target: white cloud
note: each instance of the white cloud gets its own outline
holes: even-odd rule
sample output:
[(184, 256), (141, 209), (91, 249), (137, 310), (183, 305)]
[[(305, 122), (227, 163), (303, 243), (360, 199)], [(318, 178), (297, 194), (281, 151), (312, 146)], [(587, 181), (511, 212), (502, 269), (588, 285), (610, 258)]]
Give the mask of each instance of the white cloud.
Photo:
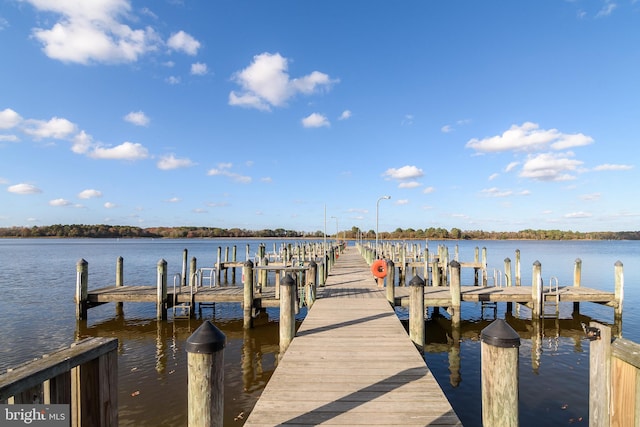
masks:
[(171, 85), (176, 85), (180, 83), (181, 81), (180, 77), (174, 76), (169, 76), (169, 77), (165, 79), (165, 82)]
[(18, 136), (14, 135), (0, 135), (0, 142), (18, 142), (19, 140)]
[(278, 53), (272, 54), (266, 52), (253, 57), (253, 61), (248, 67), (234, 74), (232, 78), (241, 88), (239, 92), (231, 91), (229, 95), (229, 105), (239, 106), (268, 111), (273, 107), (280, 107), (285, 106), (288, 100), (299, 93), (306, 94), (311, 94), (322, 88), (328, 88), (338, 80), (331, 80), (329, 76), (315, 70), (309, 75), (298, 78), (290, 79), (288, 72), (288, 60)]
[(319, 113), (313, 113), (306, 117), (301, 120), (302, 124), (305, 128), (309, 128), (328, 127), (330, 126), (330, 122), (328, 121), (327, 117)]
[(415, 188), (420, 186), (423, 185), (416, 181), (410, 181), (408, 182), (401, 182), (398, 186), (398, 188), (407, 189)]
[(520, 163), (521, 162), (510, 162), (505, 168), (505, 172), (509, 172), (516, 168)]
[(435, 192), (435, 188), (431, 186), (427, 187), (422, 191), (425, 194), (430, 194), (434, 192)]
[(120, 21), (130, 17), (131, 7), (129, 0), (82, 1), (78, 0), (26, 0), (39, 11), (56, 13), (59, 17), (50, 29), (36, 28), (32, 29), (33, 37), (42, 44), (44, 53), (50, 58), (66, 62), (72, 62), (84, 64), (95, 63), (119, 63), (136, 61), (141, 55), (157, 49), (162, 41), (152, 28), (134, 29)]
[(596, 171), (618, 171), (629, 170), (633, 169), (633, 165), (612, 164), (604, 164), (596, 166), (593, 170)]
[(124, 120), (135, 125), (140, 126), (146, 126), (149, 124), (150, 120), (148, 116), (142, 111), (139, 111), (135, 112), (131, 112), (127, 114), (124, 118)]
[(512, 195), (514, 193), (510, 190), (501, 190), (495, 187), (492, 187), (492, 188), (480, 190), (482, 194), (488, 197), (507, 197)]
[(145, 147), (138, 143), (125, 142), (117, 146), (111, 148), (107, 148), (100, 146), (95, 147), (89, 155), (93, 158), (104, 159), (129, 160), (138, 160), (147, 158), (149, 156), (148, 151)]
[(191, 65), (191, 69), (190, 73), (193, 75), (206, 75), (208, 72), (208, 68), (206, 64), (205, 63), (201, 63), (197, 62), (199, 63), (194, 63)]
[(58, 207), (68, 206), (72, 204), (71, 202), (62, 198), (57, 198), (59, 199), (54, 199), (49, 201), (49, 205), (51, 206)]
[(346, 120), (350, 118), (351, 118), (352, 114), (353, 113), (349, 110), (344, 110), (341, 114), (338, 120)]
[(157, 167), (162, 170), (171, 170), (181, 168), (185, 168), (193, 166), (195, 163), (190, 160), (191, 159), (185, 158), (176, 158), (174, 154), (170, 154), (161, 157), (157, 163)]
[(104, 205), (105, 208), (108, 209), (112, 209), (118, 206), (114, 203), (110, 202), (105, 202)]
[(46, 138), (63, 139), (68, 137), (77, 131), (76, 125), (68, 120), (63, 118), (54, 117), (48, 121), (46, 121), (31, 119), (24, 121), (24, 132), (37, 140)]
[(489, 181), (491, 181), (499, 177), (499, 174), (498, 173), (495, 173), (491, 174), (488, 178)]
[(75, 135), (73, 139), (73, 143), (71, 149), (73, 153), (79, 154), (83, 154), (87, 153), (92, 146), (93, 142), (92, 137), (85, 132), (86, 131), (82, 131)]
[(193, 37), (187, 33), (183, 31), (179, 31), (179, 32), (172, 34), (168, 40), (167, 44), (170, 48), (174, 50), (183, 52), (189, 55), (193, 56), (197, 54), (198, 50), (202, 44)]
[(246, 176), (236, 173), (230, 171), (232, 164), (230, 163), (218, 163), (218, 168), (214, 168), (210, 169), (207, 173), (208, 176), (225, 176), (231, 178), (233, 181), (241, 183), (249, 183), (252, 181), (252, 177)]
[(535, 151), (548, 149), (561, 150), (591, 144), (594, 139), (581, 133), (575, 134), (564, 134), (555, 129), (544, 130), (539, 128), (538, 124), (530, 122), (525, 122), (521, 126), (513, 125), (506, 131), (499, 135), (482, 139), (472, 139), (467, 142), (466, 146), (480, 152), (521, 151)]
[(171, 203), (177, 203), (181, 201), (181, 199), (177, 197), (173, 197), (171, 198), (166, 200), (166, 202)]
[(8, 187), (8, 191), (12, 193), (19, 194), (35, 194), (42, 193), (42, 190), (31, 184), (24, 183), (20, 183), (20, 184), (13, 185)]
[(564, 181), (576, 179), (574, 173), (578, 171), (583, 162), (576, 160), (569, 159), (570, 154), (564, 154), (545, 153), (534, 156), (530, 156), (524, 164), (519, 176), (540, 181)]
[(314, 92), (317, 87), (326, 86), (330, 85), (332, 83), (328, 75), (314, 70), (311, 74), (298, 78), (292, 79), (290, 83), (295, 92), (300, 92), (306, 94), (310, 94)]
[(383, 175), (390, 179), (401, 180), (405, 180), (418, 178), (424, 175), (423, 171), (415, 166), (411, 166), (407, 165), (402, 167), (398, 169), (392, 168), (388, 169)]
[(78, 198), (83, 199), (98, 198), (102, 197), (102, 192), (98, 190), (92, 189), (87, 189), (78, 193)]
[(407, 199), (402, 199), (395, 201), (395, 203), (393, 204), (400, 205), (405, 205), (409, 204), (409, 200)]
[(0, 112), (0, 129), (10, 129), (18, 125), (22, 120), (21, 116), (16, 112), (11, 109), (7, 108)]
[(592, 214), (585, 212), (580, 211), (578, 212), (574, 212), (565, 214), (564, 217), (569, 219), (573, 219), (588, 218), (592, 217)]
[(449, 133), (453, 131), (454, 130), (452, 126), (450, 125), (445, 125), (441, 127), (441, 132), (445, 133)]
[(605, 0), (605, 3), (598, 13), (596, 15), (597, 18), (601, 17), (605, 17), (611, 15), (613, 11), (617, 8), (617, 4), (610, 0)]
[(596, 201), (600, 200), (601, 196), (601, 193), (593, 193), (589, 194), (585, 194), (580, 196), (581, 201), (582, 200), (589, 201)]
[(401, 122), (401, 124), (402, 126), (407, 125), (411, 125), (413, 124), (414, 116), (411, 114), (406, 114)]

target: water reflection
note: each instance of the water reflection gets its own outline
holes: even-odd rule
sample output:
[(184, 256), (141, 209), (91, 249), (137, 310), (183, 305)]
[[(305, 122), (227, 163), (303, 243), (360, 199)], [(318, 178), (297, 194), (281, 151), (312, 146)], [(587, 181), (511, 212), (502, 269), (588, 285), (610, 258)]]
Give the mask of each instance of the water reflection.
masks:
[[(205, 320), (212, 320), (227, 337), (227, 345), (225, 349), (225, 424), (242, 425), (276, 367), (279, 354), (277, 312), (262, 311), (256, 317), (253, 329), (244, 330), (242, 318), (228, 318), (228, 312), (234, 308), (219, 303), (215, 310), (205, 310), (204, 314), (193, 318), (158, 321), (154, 319), (127, 318), (119, 316), (91, 324), (81, 320), (76, 323), (75, 339), (100, 336), (118, 338), (120, 426), (187, 425), (187, 357), (185, 349), (186, 340)], [(216, 317), (216, 311), (222, 316)]]
[[(588, 344), (583, 343), (586, 338), (583, 325), (588, 325), (593, 320), (611, 327), (612, 336), (620, 336), (621, 326), (619, 322), (610, 324), (575, 311), (570, 318), (550, 318), (533, 321), (527, 318), (520, 318), (507, 311), (503, 318), (518, 334), (523, 341), (531, 344), (522, 346), (523, 350), (530, 347), (531, 371), (538, 375), (542, 361), (542, 355), (545, 351), (556, 353), (569, 351), (567, 347), (567, 341), (572, 343), (571, 353), (583, 353)], [(449, 317), (444, 315), (437, 308), (433, 310), (425, 322), (426, 332), (425, 358), (429, 361), (429, 354), (447, 353), (450, 385), (455, 388), (459, 386), (462, 380), (461, 369), (461, 345), (463, 341), (477, 342), (481, 341), (481, 331), (491, 324), (496, 317), (471, 320), (464, 320), (459, 323), (453, 322)], [(402, 313), (398, 313), (403, 324), (408, 332), (408, 320)]]

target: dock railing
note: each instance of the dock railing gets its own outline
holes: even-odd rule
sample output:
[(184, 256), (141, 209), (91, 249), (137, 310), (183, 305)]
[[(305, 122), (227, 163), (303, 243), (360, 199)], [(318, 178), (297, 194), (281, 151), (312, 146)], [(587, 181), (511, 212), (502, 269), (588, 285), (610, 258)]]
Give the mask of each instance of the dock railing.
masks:
[(117, 352), (118, 340), (114, 338), (89, 338), (73, 344), (69, 347), (62, 349), (16, 367), (0, 375), (0, 404), (68, 404), (70, 409), (71, 426), (118, 426), (118, 389), (117, 385), (118, 375)]

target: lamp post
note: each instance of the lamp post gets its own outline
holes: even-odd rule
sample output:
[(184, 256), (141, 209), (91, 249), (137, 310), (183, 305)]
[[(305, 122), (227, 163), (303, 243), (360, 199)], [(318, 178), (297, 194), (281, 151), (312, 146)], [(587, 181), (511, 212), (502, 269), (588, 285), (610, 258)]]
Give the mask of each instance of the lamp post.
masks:
[(387, 195), (386, 195), (379, 198), (378, 199), (376, 203), (376, 233), (375, 254), (375, 258), (378, 259), (378, 230), (379, 224), (378, 226), (379, 220), (379, 202), (382, 200), (387, 200), (391, 198), (391, 196)]

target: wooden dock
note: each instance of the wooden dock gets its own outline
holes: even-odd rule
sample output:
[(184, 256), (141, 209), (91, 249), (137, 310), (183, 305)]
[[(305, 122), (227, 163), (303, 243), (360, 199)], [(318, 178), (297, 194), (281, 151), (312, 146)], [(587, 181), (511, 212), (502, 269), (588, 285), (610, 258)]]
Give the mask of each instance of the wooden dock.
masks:
[(383, 289), (377, 287), (367, 264), (355, 247), (349, 247), (340, 256), (327, 280), (325, 287), (319, 288), (317, 298), (283, 357), (244, 426), (250, 427), (283, 425), (292, 426), (325, 425), (346, 425), (461, 426), (459, 419), (387, 300)]

